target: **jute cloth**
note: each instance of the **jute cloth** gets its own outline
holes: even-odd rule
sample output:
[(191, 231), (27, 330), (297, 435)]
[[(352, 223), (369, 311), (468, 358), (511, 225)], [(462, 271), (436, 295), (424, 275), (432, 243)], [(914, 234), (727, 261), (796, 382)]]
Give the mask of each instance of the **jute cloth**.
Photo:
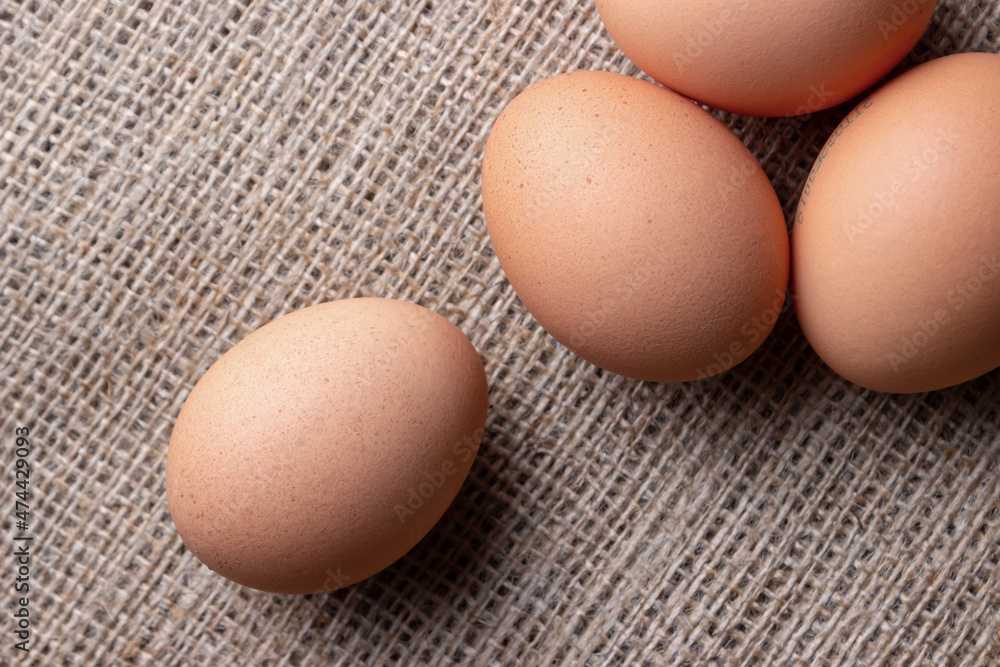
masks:
[[(522, 1), (341, 2), (317, 0), (0, 0), (0, 267), (4, 563), (2, 664), (75, 665), (661, 665), (997, 665), (1000, 657), (1000, 373), (926, 396), (892, 396), (862, 390), (835, 376), (808, 347), (789, 308), (759, 353), (729, 373), (693, 384), (649, 384), (611, 375), (571, 355), (536, 324), (513, 293), (492, 253), (481, 210), (479, 167), (489, 128), (506, 103), (533, 81), (572, 69), (606, 69), (642, 76), (606, 36), (592, 2)], [(186, 551), (170, 520), (164, 492), (165, 455), (172, 426), (187, 393), (210, 364), (246, 334), (286, 312), (322, 301), (362, 295), (409, 299), (444, 314), (469, 335), (483, 357), (491, 386), (491, 409), (481, 451), (453, 506), (423, 542), (386, 571), (346, 590), (307, 597), (269, 595), (235, 585), (209, 571)], [(768, 120), (718, 114), (760, 158), (790, 218), (801, 186), (823, 140), (851, 105), (805, 118)], [(945, 0), (906, 66), (954, 51), (1000, 51), (1000, 2)], [(30, 428), (31, 653), (23, 657), (14, 645), (15, 430), (18, 425)]]

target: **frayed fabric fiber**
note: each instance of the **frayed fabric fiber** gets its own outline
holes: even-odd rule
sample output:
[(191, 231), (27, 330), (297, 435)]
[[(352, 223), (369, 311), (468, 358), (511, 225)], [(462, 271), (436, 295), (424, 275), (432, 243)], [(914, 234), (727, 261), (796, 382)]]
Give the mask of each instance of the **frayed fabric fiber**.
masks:
[[(13, 551), (14, 535), (30, 534), (30, 653), (17, 650), (17, 617), (7, 623), (0, 665), (1000, 665), (1000, 372), (929, 395), (890, 395), (864, 390), (836, 376), (810, 349), (787, 306), (761, 349), (742, 365), (713, 378), (685, 384), (642, 383), (603, 371), (576, 357), (542, 330), (516, 297), (491, 249), (480, 202), (480, 166), (490, 126), (507, 103), (536, 80), (575, 69), (604, 69), (646, 78), (607, 37), (593, 3), (524, 1), (159, 0), (70, 2), (0, 0), (0, 334), (4, 550)], [(163, 482), (170, 431), (186, 396), (211, 363), (247, 334), (291, 310), (357, 295), (408, 299), (446, 316), (467, 334), (485, 361), (491, 407), (479, 454), (455, 502), (428, 536), (393, 566), (354, 586), (319, 596), (277, 596), (241, 587), (211, 572), (185, 549), (170, 519)], [(802, 185), (823, 143), (850, 105), (806, 116), (765, 120), (716, 112), (760, 160), (791, 222)], [(1000, 52), (1000, 1), (942, 0), (922, 41), (895, 71), (962, 50)], [(27, 520), (18, 526), (15, 467), (18, 428), (29, 432)], [(15, 612), (17, 566), (10, 556), (3, 567), (4, 609)]]

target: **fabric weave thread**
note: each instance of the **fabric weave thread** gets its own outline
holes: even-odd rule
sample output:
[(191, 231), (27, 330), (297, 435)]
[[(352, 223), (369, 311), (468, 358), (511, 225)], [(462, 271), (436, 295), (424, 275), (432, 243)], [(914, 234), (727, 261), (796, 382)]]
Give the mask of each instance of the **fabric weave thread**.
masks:
[[(862, 390), (838, 378), (809, 349), (787, 308), (765, 346), (747, 362), (718, 378), (682, 385), (646, 384), (611, 375), (574, 357), (540, 330), (507, 284), (491, 250), (480, 207), (479, 165), (490, 126), (505, 104), (533, 81), (572, 69), (606, 69), (641, 76), (604, 33), (592, 3), (517, 1), (148, 0), (75, 2), (0, 0), (0, 354), (4, 375), (0, 438), (6, 453), (20, 424), (32, 430), (33, 644), (29, 664), (244, 665), (394, 664), (587, 665), (996, 665), (1000, 654), (1000, 373), (926, 396), (888, 396)], [(184, 397), (211, 363), (246, 334), (283, 313), (321, 301), (362, 295), (405, 298), (438, 311), (465, 331), (485, 359), (492, 409), (478, 460), (453, 506), (426, 539), (390, 569), (350, 589), (309, 597), (274, 596), (239, 587), (206, 570), (184, 548), (169, 518), (163, 485), (167, 441)], [(718, 114), (760, 158), (790, 218), (805, 176), (827, 135), (850, 106), (804, 118), (764, 119)], [(1000, 2), (941, 0), (928, 33), (902, 67), (957, 51), (1000, 51)], [(5, 535), (12, 534), (13, 492), (2, 506)]]

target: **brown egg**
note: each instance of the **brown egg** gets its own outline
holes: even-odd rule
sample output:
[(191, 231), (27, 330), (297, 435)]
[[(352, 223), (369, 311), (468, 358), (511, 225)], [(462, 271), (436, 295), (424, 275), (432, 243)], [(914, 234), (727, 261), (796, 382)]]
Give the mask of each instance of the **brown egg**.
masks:
[(482, 198), (487, 225), (496, 254), (515, 291), (533, 316), (552, 336), (585, 359), (615, 373), (652, 381), (685, 381), (721, 373), (749, 356), (769, 334), (784, 304), (788, 273), (788, 236), (779, 202), (763, 170), (739, 139), (713, 116), (683, 97), (654, 84), (607, 72), (577, 72), (546, 79), (518, 95), (498, 117), (486, 146), (482, 175)]
[(764, 2), (741, 0), (723, 3), (688, 0), (597, 0), (596, 5), (609, 33), (623, 52), (651, 77), (678, 92), (713, 107), (739, 113), (762, 116), (804, 115), (830, 107), (861, 93), (889, 72), (916, 44), (934, 14), (935, 0), (771, 0)]
[(461, 487), (477, 452), (487, 413), (487, 382), (481, 360), (465, 335), (443, 317), (415, 304), (385, 299), (352, 299), (319, 304), (281, 317), (247, 336), (214, 363), (192, 390), (179, 416), (169, 444), (166, 475), (167, 496), (173, 520), (188, 549), (211, 569), (240, 584), (275, 593), (319, 593), (355, 583), (385, 568), (411, 549), (436, 523)]
[(821, 151), (805, 186), (793, 232), (793, 281), (797, 316), (810, 343), (825, 362), (851, 382), (879, 391), (909, 393), (940, 389), (975, 378), (1000, 366), (1000, 127), (995, 122), (1000, 104), (1000, 54), (961, 54), (941, 58), (916, 67), (882, 87), (847, 116)]

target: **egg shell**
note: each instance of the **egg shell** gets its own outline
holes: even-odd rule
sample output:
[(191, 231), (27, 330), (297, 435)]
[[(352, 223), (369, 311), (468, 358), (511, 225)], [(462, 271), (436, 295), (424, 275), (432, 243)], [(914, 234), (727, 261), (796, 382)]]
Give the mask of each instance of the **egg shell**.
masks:
[(948, 56), (919, 65), (882, 87), (847, 115), (822, 150), (804, 187), (792, 235), (794, 295), (798, 320), (815, 351), (834, 370), (857, 385), (885, 392), (913, 393), (945, 388), (974, 378), (1000, 366), (1000, 127), (997, 122), (1000, 105), (1000, 55), (972, 53)]
[(378, 572), (409, 551), (441, 517), (466, 478), (478, 449), (487, 413), (487, 381), (477, 352), (458, 328), (429, 309), (399, 300), (360, 298), (323, 303), (287, 314), (250, 334), (222, 356), (197, 383), (182, 408), (171, 437), (167, 456), (166, 487), (171, 516), (187, 548), (207, 566), (237, 583), (275, 593), (319, 593), (352, 584)]
[(747, 358), (767, 337), (784, 305), (789, 263), (787, 231), (779, 202), (765, 173), (744, 145), (720, 121), (690, 101), (657, 85), (614, 73), (581, 71), (549, 78), (520, 93), (500, 114), (487, 141), (482, 172), (482, 203), (493, 247), (510, 283), (529, 311), (552, 336), (584, 359), (615, 373), (650, 381), (687, 381), (720, 373)]
[(712, 107), (738, 113), (762, 116), (806, 115), (838, 104), (863, 92), (888, 73), (916, 44), (933, 15), (935, 0), (790, 0), (711, 2), (688, 0), (596, 0), (596, 4), (607, 31), (625, 54), (651, 77), (678, 92)]

